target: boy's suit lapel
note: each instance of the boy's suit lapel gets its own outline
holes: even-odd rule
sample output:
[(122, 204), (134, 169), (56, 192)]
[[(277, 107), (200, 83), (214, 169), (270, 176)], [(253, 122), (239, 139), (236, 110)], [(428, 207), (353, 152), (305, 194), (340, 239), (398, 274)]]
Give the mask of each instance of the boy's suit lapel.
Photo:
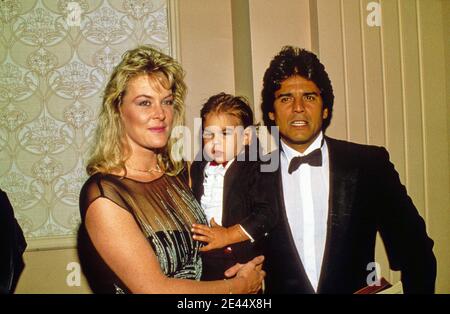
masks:
[[(232, 195), (232, 186), (235, 191), (239, 191), (243, 183), (247, 182), (247, 178), (240, 176), (245, 176), (244, 171), (249, 159), (249, 155), (248, 146), (246, 146), (235, 158), (230, 165), (225, 174), (224, 180), (222, 208), (223, 208), (222, 218), (222, 222), (224, 226), (229, 226), (231, 215), (234, 215), (233, 208), (230, 208), (230, 201), (237, 196)], [(245, 186), (244, 188), (246, 191), (247, 189)]]
[(236, 181), (239, 173), (239, 167), (240, 163), (245, 161), (240, 161), (234, 160), (227, 170), (224, 178), (223, 195), (222, 206), (223, 210), (222, 215), (222, 222), (224, 226), (228, 226), (229, 217), (231, 213), (232, 209), (228, 207), (228, 202), (233, 196), (231, 191), (233, 186), (239, 185), (239, 181)]

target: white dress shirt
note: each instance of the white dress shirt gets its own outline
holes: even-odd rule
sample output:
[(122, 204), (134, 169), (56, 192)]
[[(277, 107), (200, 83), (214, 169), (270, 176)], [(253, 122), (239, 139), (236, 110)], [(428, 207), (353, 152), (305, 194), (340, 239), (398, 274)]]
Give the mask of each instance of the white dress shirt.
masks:
[(289, 163), (293, 157), (306, 155), (320, 147), (323, 137), (322, 131), (312, 144), (311, 144), (303, 154), (291, 148), (281, 140), (282, 151), (281, 154), (281, 166), (284, 200), (288, 221), (297, 250), (309, 279), (316, 292), (317, 292), (325, 246), (327, 226), (329, 191), (329, 162), (328, 149), (325, 141), (321, 148), (322, 154), (322, 167), (314, 167), (307, 164), (301, 164), (299, 168), (291, 174), (288, 173)]

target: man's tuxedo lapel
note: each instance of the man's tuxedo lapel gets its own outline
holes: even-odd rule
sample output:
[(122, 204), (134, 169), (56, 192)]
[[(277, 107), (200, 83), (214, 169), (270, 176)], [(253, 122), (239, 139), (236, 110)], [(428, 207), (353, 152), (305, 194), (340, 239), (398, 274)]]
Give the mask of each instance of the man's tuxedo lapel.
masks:
[(355, 192), (358, 175), (357, 169), (349, 160), (349, 156), (338, 141), (325, 137), (329, 153), (330, 184), (329, 197), (329, 208), (327, 226), (327, 232), (325, 248), (318, 289), (318, 293), (327, 291), (327, 284), (333, 285), (333, 275), (337, 266), (341, 263), (340, 256), (341, 248), (344, 244), (344, 237), (348, 227), (355, 196)]
[(285, 244), (283, 245), (288, 245), (294, 254), (292, 254), (296, 257), (295, 263), (299, 266), (299, 270), (302, 277), (305, 285), (305, 289), (309, 291), (314, 292), (314, 290), (304, 268), (304, 266), (299, 255), (294, 241), (289, 223), (287, 216), (284, 198), (283, 188), (281, 166), (281, 157), (280, 155), (281, 151), (277, 150), (271, 154), (277, 154), (280, 161), (279, 166), (277, 170), (276, 190), (276, 194), (278, 197), (278, 204), (280, 211), (280, 222), (285, 228), (288, 239), (285, 239)]

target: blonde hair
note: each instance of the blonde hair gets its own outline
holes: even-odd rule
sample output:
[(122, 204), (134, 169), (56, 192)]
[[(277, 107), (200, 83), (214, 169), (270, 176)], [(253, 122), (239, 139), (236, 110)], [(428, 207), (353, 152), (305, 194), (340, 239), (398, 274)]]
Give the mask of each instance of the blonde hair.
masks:
[[(184, 72), (180, 64), (171, 57), (160, 52), (148, 46), (140, 46), (135, 49), (127, 51), (123, 56), (122, 60), (114, 69), (105, 90), (101, 110), (98, 117), (98, 123), (94, 145), (86, 169), (89, 176), (98, 173), (110, 173), (114, 171), (124, 172), (126, 176), (125, 161), (130, 157), (131, 149), (124, 135), (124, 129), (119, 111), (128, 83), (131, 79), (140, 75), (148, 75), (167, 89), (171, 89), (174, 96), (174, 115), (172, 128), (183, 125), (184, 119), (184, 100), (186, 92), (186, 87), (184, 81)], [(184, 167), (184, 161), (171, 155), (176, 139), (170, 137), (168, 143), (165, 148), (157, 152), (157, 159), (158, 165), (167, 175), (177, 175)]]

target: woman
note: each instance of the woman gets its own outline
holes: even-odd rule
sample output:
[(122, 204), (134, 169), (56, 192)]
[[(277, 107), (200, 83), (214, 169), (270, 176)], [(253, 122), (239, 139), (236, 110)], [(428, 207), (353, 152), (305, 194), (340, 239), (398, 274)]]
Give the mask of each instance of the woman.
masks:
[(79, 233), (79, 255), (84, 271), (93, 291), (100, 293), (256, 293), (260, 288), (265, 274), (262, 270), (262, 255), (243, 265), (237, 264), (226, 272), (232, 279), (206, 282), (199, 281), (202, 267), (199, 251), (201, 243), (192, 239), (191, 229), (193, 223), (206, 224), (205, 217), (189, 188), (184, 163), (171, 155), (175, 140), (170, 139), (171, 130), (183, 123), (185, 87), (183, 80), (184, 73), (179, 64), (170, 57), (147, 46), (142, 46), (124, 54), (122, 61), (114, 70), (106, 87), (98, 123), (97, 136), (92, 155), (87, 166), (87, 172), (91, 176), (83, 186), (80, 196), (80, 207), (82, 222)]

